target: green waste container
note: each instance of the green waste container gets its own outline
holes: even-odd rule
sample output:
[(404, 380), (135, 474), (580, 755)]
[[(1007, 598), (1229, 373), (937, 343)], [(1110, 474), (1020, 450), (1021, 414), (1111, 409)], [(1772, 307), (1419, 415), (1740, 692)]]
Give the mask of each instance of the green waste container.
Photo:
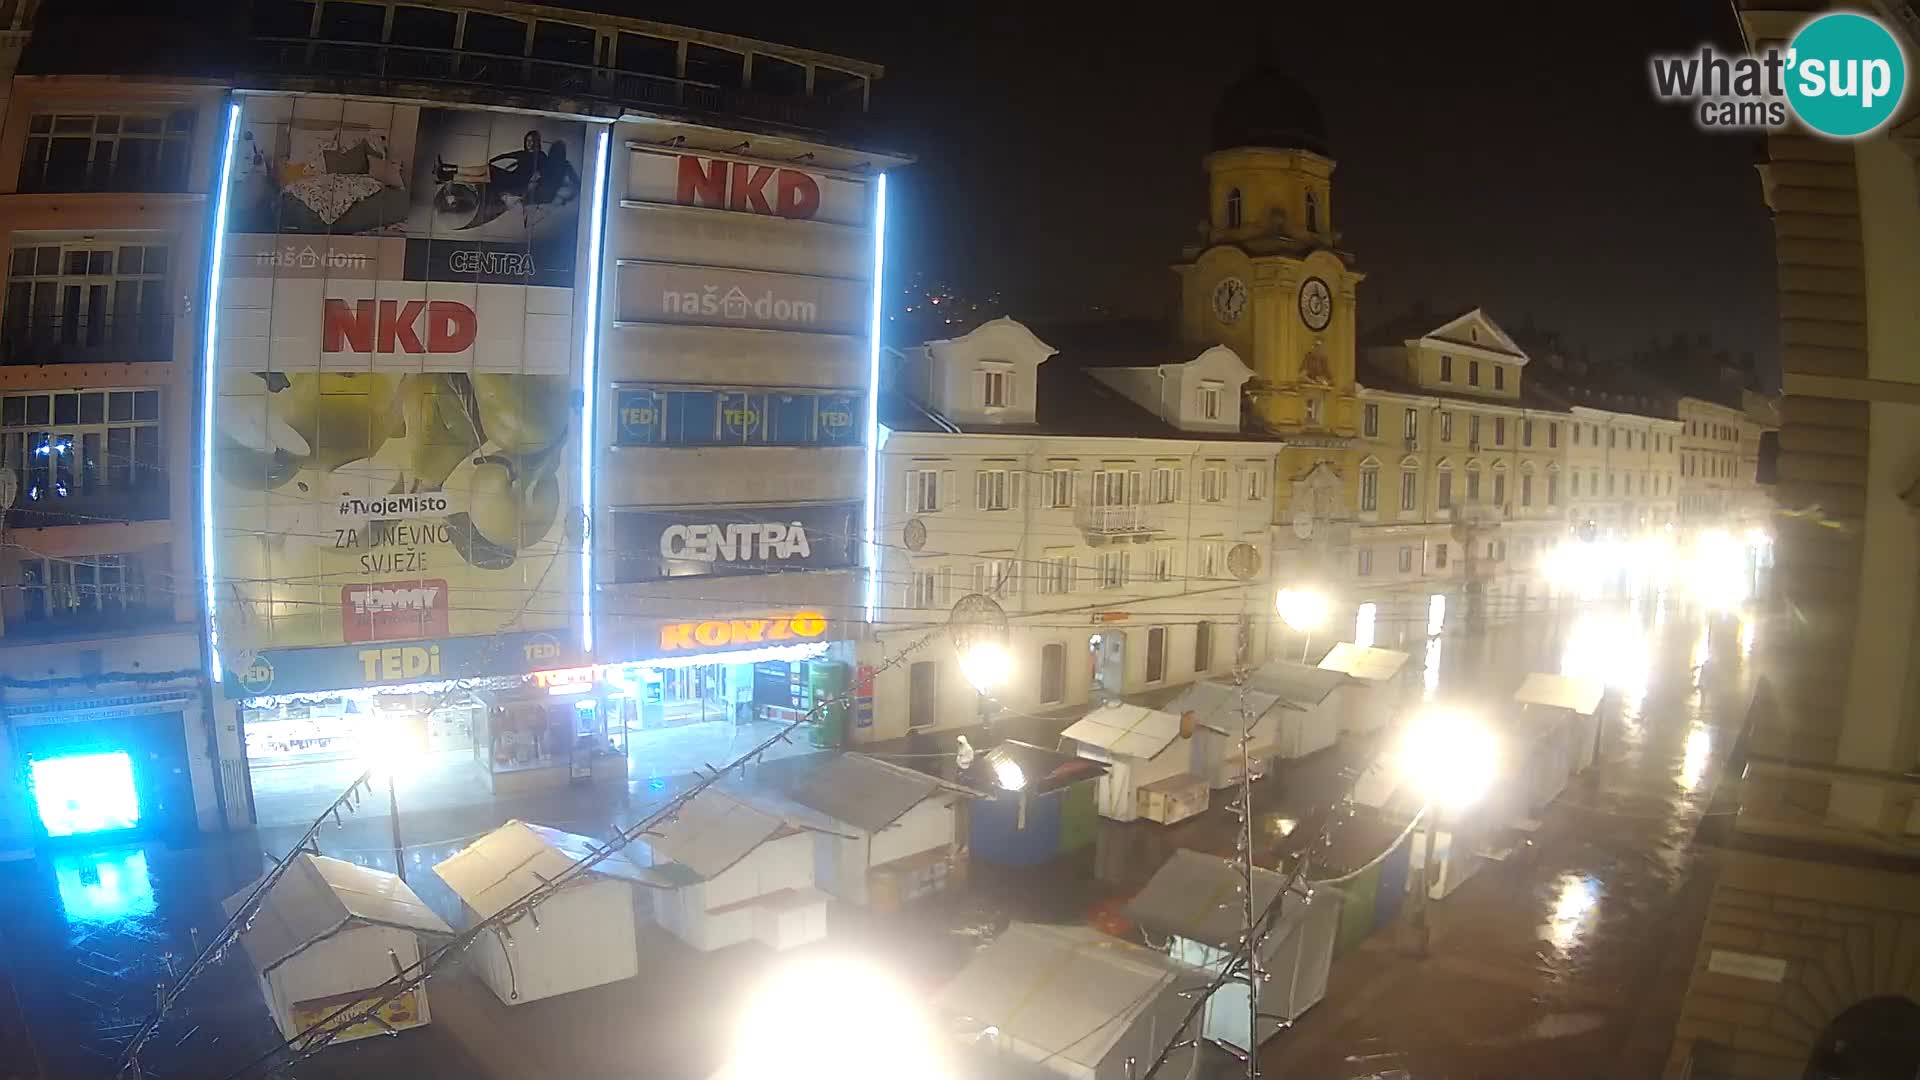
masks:
[(848, 665), (840, 662), (810, 662), (806, 665), (810, 701), (817, 705), (823, 704), (810, 727), (810, 740), (814, 746), (824, 748), (839, 748), (847, 743), (851, 704), (846, 698), (849, 681)]
[(1099, 819), (1096, 806), (1094, 781), (1082, 781), (1069, 786), (1060, 793), (1061, 807), (1059, 851), (1064, 854), (1095, 843)]
[(1342, 956), (1364, 940), (1374, 930), (1377, 895), (1380, 883), (1380, 867), (1375, 865), (1356, 877), (1333, 888), (1339, 896), (1341, 905), (1334, 949), (1334, 957)]

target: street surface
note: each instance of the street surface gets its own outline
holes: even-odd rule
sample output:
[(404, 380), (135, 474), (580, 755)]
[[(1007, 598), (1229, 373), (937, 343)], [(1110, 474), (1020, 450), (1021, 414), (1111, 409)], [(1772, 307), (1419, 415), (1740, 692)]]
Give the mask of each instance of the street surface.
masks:
[[(1505, 698), (1529, 670), (1561, 671), (1563, 659), (1605, 675), (1613, 689), (1597, 767), (1573, 782), (1510, 859), (1492, 865), (1432, 910), (1431, 956), (1413, 959), (1390, 926), (1336, 961), (1327, 998), (1264, 1048), (1263, 1075), (1324, 1077), (1647, 1077), (1660, 1072), (1706, 901), (1689, 843), (1744, 712), (1753, 627), (1728, 615), (1707, 619), (1673, 601), (1508, 618), (1474, 633), (1453, 627), (1428, 651), (1415, 628), (1381, 627), (1379, 644), (1412, 650), (1404, 690), (1410, 701)], [(0, 961), (31, 1029), (42, 1075), (80, 1080), (105, 1076), (122, 1043), (152, 1006), (154, 991), (220, 923), (217, 901), (262, 872), (261, 847), (282, 852), (301, 830), (287, 825), (181, 848), (147, 844), (0, 866), (10, 917), (0, 928)], [(299, 1077), (703, 1077), (719, 1064), (740, 1001), (778, 958), (754, 945), (703, 955), (643, 922), (640, 978), (508, 1009), (477, 981), (456, 970), (431, 982), (431, 1026), (332, 1048), (294, 1070)], [(1011, 919), (1086, 922), (1129, 933), (1118, 909), (1178, 846), (1231, 854), (1236, 823), (1218, 792), (1208, 813), (1174, 827), (1103, 822), (1097, 850), (1035, 870), (1005, 871), (975, 863), (965, 887), (888, 918), (835, 908), (825, 948), (869, 954), (918, 990), (936, 988)], [(401, 800), (408, 882), (455, 927), (463, 923), (456, 901), (428, 868), (510, 816), (599, 836), (638, 819), (686, 782), (637, 765), (626, 789), (557, 792), (482, 809), (409, 815)], [(146, 1077), (225, 1077), (278, 1043), (246, 962), (237, 953), (204, 977), (142, 1056)], [(1337, 799), (1357, 747), (1348, 745), (1276, 770), (1256, 790), (1257, 850), (1271, 852)], [(390, 869), (394, 861), (383, 793), (320, 837), (323, 853)], [(938, 770), (953, 742), (943, 735), (878, 750)], [(1070, 717), (1002, 721), (1001, 733), (1048, 743)]]

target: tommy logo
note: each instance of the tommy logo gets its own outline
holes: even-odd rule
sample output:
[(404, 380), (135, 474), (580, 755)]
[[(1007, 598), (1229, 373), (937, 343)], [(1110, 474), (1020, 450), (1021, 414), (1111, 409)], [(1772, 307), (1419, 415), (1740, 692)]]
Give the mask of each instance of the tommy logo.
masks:
[(443, 578), (417, 581), (348, 585), (341, 590), (342, 631), (345, 642), (359, 642), (396, 640), (443, 636), (449, 632), (448, 584)]
[(328, 298), (323, 304), (323, 353), (458, 353), (471, 349), (477, 336), (477, 317), (473, 308), (456, 301), (343, 300)]

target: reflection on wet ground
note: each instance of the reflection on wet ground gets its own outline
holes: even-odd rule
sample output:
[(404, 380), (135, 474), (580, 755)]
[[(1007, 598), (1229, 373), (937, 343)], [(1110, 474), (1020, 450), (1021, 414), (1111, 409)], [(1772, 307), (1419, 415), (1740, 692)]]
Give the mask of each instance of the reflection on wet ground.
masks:
[[(1739, 718), (1754, 630), (1751, 620), (1703, 617), (1672, 598), (1634, 604), (1593, 605), (1583, 614), (1525, 616), (1483, 630), (1401, 642), (1382, 626), (1382, 645), (1414, 650), (1402, 697), (1467, 705), (1503, 700), (1530, 669), (1595, 674), (1612, 688), (1597, 767), (1572, 783), (1508, 860), (1490, 866), (1432, 909), (1432, 954), (1423, 961), (1401, 955), (1388, 928), (1339, 960), (1326, 999), (1265, 1049), (1264, 1073), (1310, 1077), (1647, 1076), (1660, 1069), (1684, 984), (1704, 893), (1693, 886), (1691, 836)], [(103, 1077), (121, 1043), (152, 1005), (154, 988), (194, 952), (194, 934), (219, 926), (217, 902), (260, 872), (259, 847), (283, 850), (299, 830), (270, 828), (227, 844), (174, 849), (156, 843), (0, 867), (0, 881), (18, 913), (0, 928), (0, 948), (52, 1076)], [(301, 1076), (703, 1075), (716, 1063), (718, 1031), (770, 956), (754, 947), (700, 955), (659, 931), (644, 931), (643, 978), (508, 1010), (475, 981), (456, 973), (432, 983), (434, 1023), (426, 1029), (337, 1048), (301, 1068)], [(919, 989), (934, 988), (1012, 919), (1089, 923), (1131, 937), (1123, 904), (1178, 847), (1232, 855), (1237, 824), (1220, 792), (1211, 811), (1175, 826), (1102, 822), (1094, 848), (1038, 869), (1005, 870), (975, 863), (965, 887), (885, 919), (835, 909), (830, 946), (877, 955)], [(457, 902), (429, 867), (512, 815), (598, 836), (641, 817), (686, 781), (651, 775), (610, 801), (500, 804), (480, 810), (403, 816), (409, 882), (450, 921), (461, 923)], [(234, 958), (215, 968), (147, 1054), (148, 1076), (218, 1076), (276, 1042), (247, 965)], [(1364, 744), (1357, 743), (1277, 769), (1257, 785), (1254, 847), (1265, 864), (1315, 836), (1349, 782), (1343, 772)], [(387, 821), (378, 816), (327, 827), (320, 840), (324, 852), (385, 869), (394, 865)], [(1351, 842), (1384, 847), (1395, 830), (1376, 836), (1359, 817), (1343, 828)]]

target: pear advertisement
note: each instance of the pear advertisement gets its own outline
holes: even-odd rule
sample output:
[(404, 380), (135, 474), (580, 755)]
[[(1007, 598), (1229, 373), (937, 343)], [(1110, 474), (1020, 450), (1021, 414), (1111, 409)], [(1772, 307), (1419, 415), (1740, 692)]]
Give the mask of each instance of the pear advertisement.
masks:
[[(247, 97), (233, 165), (221, 300), (214, 452), (217, 612), (223, 659), (246, 691), (285, 690), (307, 682), (291, 668), (365, 673), (353, 683), (510, 673), (551, 664), (554, 640), (568, 637), (579, 587), (582, 509), (578, 500), (579, 342), (588, 316), (573, 282), (585, 272), (581, 220), (584, 125), (519, 114), (293, 96)], [(501, 649), (441, 648), (436, 639), (503, 634)], [(456, 654), (470, 670), (447, 670), (441, 660)], [(330, 647), (328, 656), (282, 652)], [(530, 631), (546, 645), (520, 648)]]

